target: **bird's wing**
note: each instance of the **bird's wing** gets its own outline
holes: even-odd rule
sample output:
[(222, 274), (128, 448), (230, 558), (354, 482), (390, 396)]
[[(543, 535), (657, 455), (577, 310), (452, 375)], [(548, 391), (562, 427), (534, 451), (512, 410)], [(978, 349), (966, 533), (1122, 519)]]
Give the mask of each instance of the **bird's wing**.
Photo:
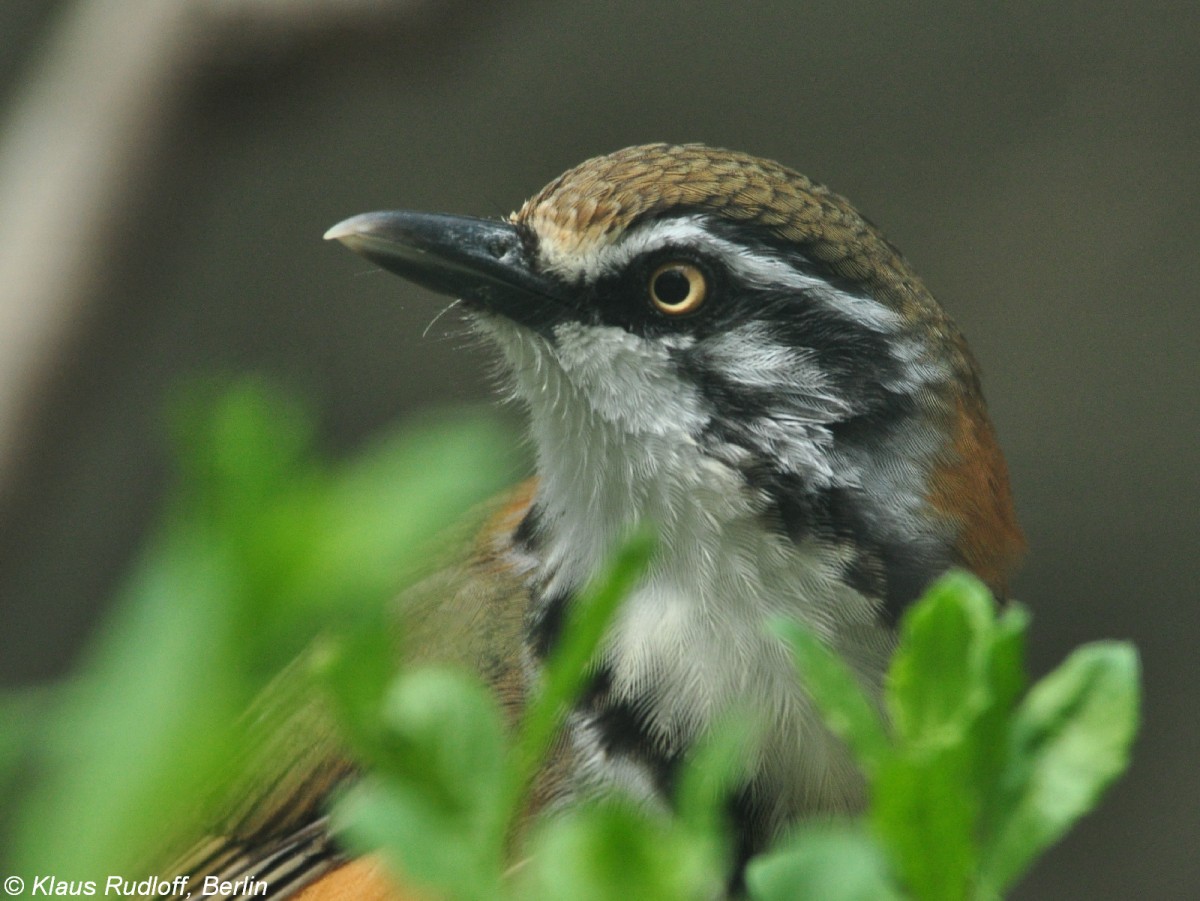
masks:
[[(202, 832), (207, 834), (163, 872), (164, 877), (189, 876), (188, 890), (209, 898), (290, 897), (346, 863), (347, 859), (329, 834), (326, 805), (333, 790), (356, 775), (356, 767), (339, 739), (332, 710), (301, 671), (309, 662), (303, 656), (274, 679), (245, 716), (245, 742), (230, 785), (213, 808), (221, 811)], [(440, 662), (461, 665), (478, 673), (492, 686), (512, 722), (519, 716), (524, 700), (520, 647), (527, 594), (525, 565), (511, 553), (511, 537), (532, 501), (533, 485), (530, 481), (483, 508), (465, 529), (458, 561), (444, 561), (437, 571), (403, 593), (396, 606), (404, 663)], [(211, 888), (228, 882), (226, 894)]]

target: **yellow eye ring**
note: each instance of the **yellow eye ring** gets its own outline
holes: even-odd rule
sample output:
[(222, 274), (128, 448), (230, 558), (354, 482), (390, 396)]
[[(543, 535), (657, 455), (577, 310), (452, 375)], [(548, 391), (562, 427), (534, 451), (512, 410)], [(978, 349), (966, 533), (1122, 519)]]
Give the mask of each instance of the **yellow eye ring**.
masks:
[(656, 308), (665, 314), (677, 316), (693, 313), (703, 305), (708, 292), (708, 284), (706, 276), (698, 267), (690, 263), (681, 261), (671, 261), (657, 268), (651, 276), (648, 283), (648, 290), (650, 298)]

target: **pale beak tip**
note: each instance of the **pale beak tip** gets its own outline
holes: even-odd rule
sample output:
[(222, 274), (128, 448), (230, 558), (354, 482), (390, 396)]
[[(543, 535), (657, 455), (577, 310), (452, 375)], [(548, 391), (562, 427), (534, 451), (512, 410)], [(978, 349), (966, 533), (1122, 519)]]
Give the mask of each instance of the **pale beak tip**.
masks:
[(357, 233), (356, 221), (359, 217), (355, 216), (344, 220), (330, 227), (323, 235), (324, 240), (334, 240), (343, 241), (344, 239)]

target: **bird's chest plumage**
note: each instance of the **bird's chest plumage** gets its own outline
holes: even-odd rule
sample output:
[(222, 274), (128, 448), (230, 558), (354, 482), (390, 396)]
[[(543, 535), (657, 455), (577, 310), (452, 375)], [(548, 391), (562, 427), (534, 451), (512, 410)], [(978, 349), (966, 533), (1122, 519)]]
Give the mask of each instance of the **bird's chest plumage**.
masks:
[(889, 645), (888, 632), (877, 620), (877, 601), (848, 586), (842, 577), (849, 549), (814, 537), (797, 543), (770, 521), (768, 499), (734, 467), (710, 456), (685, 428), (635, 431), (594, 414), (533, 423), (540, 449), (573, 442), (579, 453), (539, 459), (540, 488), (535, 508), (540, 530), (533, 579), (536, 608), (565, 603), (601, 564), (623, 532), (644, 521), (659, 528), (659, 548), (640, 585), (626, 601), (605, 646), (596, 681), (569, 721), (576, 756), (575, 786), (581, 790), (617, 788), (646, 799), (668, 802), (677, 768), (709, 729), (735, 714), (759, 732), (748, 750), (747, 782), (756, 817), (770, 829), (808, 810), (846, 809), (856, 803), (861, 788), (845, 754), (819, 723), (782, 643), (770, 631), (771, 620), (784, 616), (805, 622), (846, 655), (869, 685), (877, 685)]

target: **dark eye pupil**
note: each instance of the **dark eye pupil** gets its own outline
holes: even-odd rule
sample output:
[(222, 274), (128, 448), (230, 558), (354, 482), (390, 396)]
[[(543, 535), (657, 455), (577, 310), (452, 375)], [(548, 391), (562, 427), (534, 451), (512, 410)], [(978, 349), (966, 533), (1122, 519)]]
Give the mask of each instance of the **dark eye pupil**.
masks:
[(685, 273), (678, 269), (669, 269), (660, 273), (655, 280), (654, 287), (655, 294), (660, 302), (669, 305), (679, 304), (688, 297), (691, 291), (691, 284)]

